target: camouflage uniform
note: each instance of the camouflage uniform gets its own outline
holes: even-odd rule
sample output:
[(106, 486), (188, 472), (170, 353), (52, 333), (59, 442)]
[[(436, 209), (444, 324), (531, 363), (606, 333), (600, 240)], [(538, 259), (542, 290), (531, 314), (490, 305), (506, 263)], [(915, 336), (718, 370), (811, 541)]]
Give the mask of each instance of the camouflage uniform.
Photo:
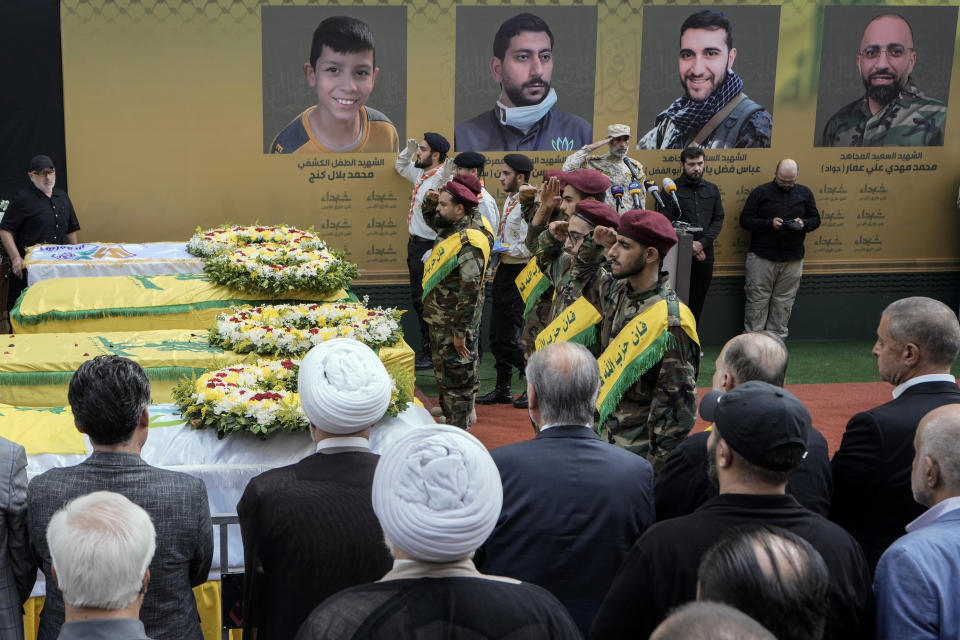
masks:
[[(484, 265), (482, 251), (465, 241), (457, 256), (458, 266), (428, 293), (425, 299), (423, 316), (430, 329), (431, 351), (441, 407), (449, 424), (465, 428), (470, 426), (469, 420), (474, 408), (474, 397), (477, 390), (479, 361), (478, 354), (479, 327), (483, 304), (483, 287)], [(474, 208), (450, 227), (439, 227), (434, 223), (437, 215), (436, 203), (425, 200), (422, 208), (424, 220), (438, 233), (435, 246), (451, 235), (473, 228), (482, 232), (493, 247), (493, 238), (485, 229), (479, 213)], [(453, 345), (453, 338), (462, 336), (471, 355), (467, 360), (459, 356)]]
[(870, 112), (868, 100), (864, 97), (843, 107), (829, 119), (824, 129), (822, 145), (827, 147), (876, 146), (942, 146), (944, 142), (944, 128), (947, 109), (943, 102), (923, 94), (911, 81), (900, 93), (897, 99), (884, 107), (874, 115)]
[[(700, 347), (681, 329), (678, 312), (669, 314), (669, 330), (676, 342), (667, 348), (660, 362), (648, 370), (623, 396), (619, 404), (602, 425), (601, 436), (609, 442), (646, 458), (658, 470), (670, 453), (686, 436), (695, 422), (697, 405), (696, 383), (700, 359)], [(675, 293), (668, 285), (668, 276), (664, 274), (656, 288), (635, 294), (627, 281), (604, 276), (601, 288), (601, 309), (600, 346), (603, 350), (632, 319), (662, 299), (679, 303)]]
[[(534, 307), (525, 317), (521, 335), (521, 340), (524, 350), (524, 357), (527, 361), (536, 349), (535, 344), (536, 338), (551, 320), (550, 312), (555, 289), (551, 286), (541, 294)], [(526, 245), (531, 254), (536, 254), (539, 244), (539, 236), (546, 229), (545, 225), (533, 226), (532, 219), (538, 207), (532, 198), (526, 199), (521, 193), (521, 215), (528, 226), (527, 230)], [(553, 215), (555, 217), (562, 214), (558, 208)]]
[(596, 268), (604, 263), (604, 247), (598, 245), (593, 241), (592, 232), (584, 237), (575, 260), (564, 249), (564, 244), (558, 240), (547, 229), (539, 235), (539, 244), (536, 256), (538, 267), (554, 285), (555, 293), (550, 307), (548, 323), (553, 321), (561, 312), (584, 294), (590, 303), (597, 307), (599, 301), (590, 293), (607, 274), (602, 267)]
[[(599, 171), (609, 178), (612, 184), (622, 186), (625, 192), (624, 201), (617, 213), (627, 211), (633, 208), (631, 196), (626, 193), (628, 186), (633, 180), (632, 175), (621, 158), (608, 154), (601, 156), (590, 155), (589, 151), (584, 148), (571, 155), (565, 160), (562, 169), (568, 172), (583, 168), (593, 169)], [(644, 175), (643, 166), (638, 162), (633, 161), (634, 166), (639, 176), (638, 181), (641, 185), (641, 202), (645, 201), (646, 191), (642, 186)], [(605, 203), (617, 210), (617, 201), (609, 190), (605, 193)]]

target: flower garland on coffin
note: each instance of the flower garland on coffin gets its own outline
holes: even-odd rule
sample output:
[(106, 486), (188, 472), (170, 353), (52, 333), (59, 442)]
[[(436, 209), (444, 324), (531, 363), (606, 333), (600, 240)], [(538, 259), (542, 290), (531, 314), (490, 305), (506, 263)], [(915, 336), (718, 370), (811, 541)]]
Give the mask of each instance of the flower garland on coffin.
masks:
[(312, 347), (327, 340), (340, 337), (355, 338), (375, 350), (383, 346), (392, 346), (399, 342), (403, 335), (400, 323), (402, 312), (394, 308), (368, 308), (366, 296), (362, 304), (347, 303), (297, 305), (268, 305), (257, 307), (244, 307), (217, 317), (216, 324), (210, 331), (209, 339), (211, 344), (240, 353), (254, 352), (261, 355), (302, 356)]
[(238, 290), (279, 294), (294, 290), (302, 290), (327, 295), (341, 288), (348, 288), (359, 274), (357, 265), (345, 260), (345, 253), (341, 250), (328, 250), (326, 243), (315, 233), (290, 227), (251, 227), (226, 226), (204, 231), (198, 229), (186, 246), (191, 254), (208, 258), (203, 269), (213, 282)]
[[(206, 372), (196, 379), (182, 382), (172, 392), (184, 418), (196, 429), (215, 429), (220, 440), (230, 433), (248, 431), (263, 439), (278, 431), (306, 431), (309, 423), (303, 411), (297, 391), (297, 378), (300, 361), (291, 359), (277, 360), (260, 360), (255, 364), (237, 365)], [(393, 385), (391, 399), (386, 415), (396, 417), (411, 400), (400, 389), (391, 375)]]

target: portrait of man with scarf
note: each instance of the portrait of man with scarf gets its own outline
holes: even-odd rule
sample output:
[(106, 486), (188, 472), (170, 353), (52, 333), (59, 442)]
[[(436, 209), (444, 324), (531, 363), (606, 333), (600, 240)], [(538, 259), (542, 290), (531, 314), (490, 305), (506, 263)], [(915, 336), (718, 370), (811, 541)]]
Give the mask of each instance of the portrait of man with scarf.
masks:
[(772, 116), (766, 109), (745, 95), (743, 80), (732, 69), (738, 51), (733, 46), (733, 30), (731, 21), (721, 12), (713, 10), (702, 10), (688, 16), (680, 28), (680, 50), (678, 56), (679, 78), (685, 94), (672, 102), (668, 108), (657, 115), (655, 126), (638, 141), (637, 149), (682, 149), (692, 144), (706, 148), (769, 148), (771, 139)]

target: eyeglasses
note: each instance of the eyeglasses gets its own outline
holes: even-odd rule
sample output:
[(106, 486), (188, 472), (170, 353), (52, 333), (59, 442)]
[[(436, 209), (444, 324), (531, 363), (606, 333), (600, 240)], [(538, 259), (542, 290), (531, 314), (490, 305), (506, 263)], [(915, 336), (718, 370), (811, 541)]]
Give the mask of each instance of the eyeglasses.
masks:
[(55, 168), (47, 168), (32, 172), (37, 175), (43, 177), (47, 177), (55, 174)]
[(867, 47), (858, 53), (868, 60), (874, 60), (879, 58), (882, 54), (886, 54), (889, 59), (898, 59), (905, 55), (907, 51), (914, 51), (913, 47), (904, 47), (903, 45), (893, 44), (884, 48), (876, 45)]

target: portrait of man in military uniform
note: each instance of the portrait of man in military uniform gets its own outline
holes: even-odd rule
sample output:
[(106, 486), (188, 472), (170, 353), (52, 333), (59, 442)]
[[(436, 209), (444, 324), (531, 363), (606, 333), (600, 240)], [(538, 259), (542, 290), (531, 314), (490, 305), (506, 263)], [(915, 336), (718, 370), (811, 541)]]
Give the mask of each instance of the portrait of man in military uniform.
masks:
[[(957, 15), (956, 7), (898, 7), (893, 12), (875, 7), (845, 7), (837, 13), (832, 6), (825, 15), (824, 45), (821, 70), (820, 101), (817, 120), (819, 137), (814, 144), (826, 147), (943, 146), (947, 108), (945, 101), (949, 91), (950, 66)], [(845, 71), (842, 79), (834, 79), (830, 70), (838, 67)], [(838, 52), (833, 41), (841, 41), (845, 46)], [(850, 64), (855, 49), (856, 69)], [(857, 34), (859, 38), (854, 45), (851, 34)]]
[[(769, 148), (771, 143), (773, 124), (773, 100), (779, 27), (779, 7), (724, 7), (716, 9), (681, 7), (648, 7), (644, 8), (636, 149), (681, 149), (692, 144), (708, 149), (727, 148)], [(682, 92), (677, 97), (678, 81)]]
[(457, 7), (454, 150), (483, 151), (573, 151), (594, 141), (592, 124), (596, 59), (597, 7), (537, 7), (531, 11), (518, 12), (515, 7), (461, 7)]

